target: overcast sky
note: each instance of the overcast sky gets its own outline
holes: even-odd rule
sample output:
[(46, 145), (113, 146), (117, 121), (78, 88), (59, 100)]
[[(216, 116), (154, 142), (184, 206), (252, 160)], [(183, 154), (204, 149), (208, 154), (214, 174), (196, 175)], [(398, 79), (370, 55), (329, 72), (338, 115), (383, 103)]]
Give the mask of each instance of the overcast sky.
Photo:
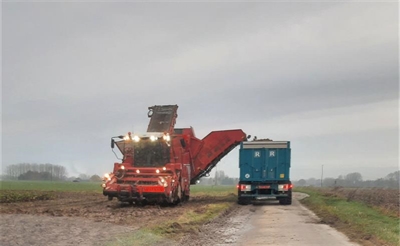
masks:
[[(331, 177), (359, 171), (365, 179), (379, 178), (399, 169), (399, 3), (292, 2), (236, 3), (82, 3), (15, 3), (7, 2), (2, 4), (2, 166), (24, 162), (58, 164), (67, 167), (69, 175), (88, 174), (101, 174), (111, 171), (116, 159), (110, 148), (110, 137), (128, 132), (145, 132), (148, 123), (147, 106), (166, 104), (179, 104), (177, 127), (194, 127), (197, 137), (202, 138), (211, 131), (238, 128), (254, 136), (276, 140), (290, 140), (292, 148), (292, 179), (319, 177), (324, 164), (324, 176)], [(235, 149), (216, 166), (232, 177), (238, 177), (238, 150)]]

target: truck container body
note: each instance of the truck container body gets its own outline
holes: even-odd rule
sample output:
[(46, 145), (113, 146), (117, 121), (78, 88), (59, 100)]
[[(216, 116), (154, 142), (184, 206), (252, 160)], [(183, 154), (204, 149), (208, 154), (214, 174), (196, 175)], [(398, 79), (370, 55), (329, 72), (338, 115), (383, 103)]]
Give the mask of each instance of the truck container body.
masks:
[(242, 142), (240, 146), (239, 156), (240, 177), (238, 187), (238, 202), (241, 204), (248, 204), (255, 200), (271, 199), (277, 199), (282, 204), (287, 205), (292, 203), (292, 185), (290, 180), (291, 150), (289, 141), (252, 141), (250, 142)]

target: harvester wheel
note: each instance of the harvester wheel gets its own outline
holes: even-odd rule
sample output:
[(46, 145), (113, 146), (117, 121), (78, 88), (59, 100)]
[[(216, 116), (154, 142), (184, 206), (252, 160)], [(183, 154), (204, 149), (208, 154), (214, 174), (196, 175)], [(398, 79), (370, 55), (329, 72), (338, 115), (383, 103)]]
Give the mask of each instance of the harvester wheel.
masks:
[(139, 204), (144, 207), (145, 206), (148, 204), (147, 200), (142, 200), (142, 202), (141, 200)]
[(174, 199), (174, 202), (172, 202), (176, 205), (179, 204), (182, 200), (182, 192), (181, 187), (182, 186), (178, 185), (176, 195)]
[(184, 195), (184, 200), (185, 202), (189, 201), (190, 197), (189, 195)]

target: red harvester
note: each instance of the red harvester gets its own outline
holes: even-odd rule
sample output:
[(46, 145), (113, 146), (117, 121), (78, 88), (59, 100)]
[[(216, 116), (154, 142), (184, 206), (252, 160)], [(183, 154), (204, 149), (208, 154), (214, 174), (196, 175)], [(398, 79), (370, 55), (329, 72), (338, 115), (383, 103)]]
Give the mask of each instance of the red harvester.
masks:
[(150, 122), (146, 133), (141, 135), (129, 133), (125, 136), (119, 136), (111, 138), (111, 147), (117, 146), (123, 156), (121, 163), (115, 163), (113, 172), (104, 176), (103, 193), (110, 200), (117, 196), (119, 201), (124, 202), (143, 204), (148, 203), (164, 203), (175, 204), (188, 200), (190, 195), (190, 184), (196, 184), (201, 177), (208, 175), (212, 168), (228, 153), (242, 141), (246, 140), (246, 134), (240, 129), (235, 130), (213, 131), (201, 140), (195, 137), (193, 128), (174, 128), (177, 116), (178, 105), (149, 106), (148, 118), (150, 116)]

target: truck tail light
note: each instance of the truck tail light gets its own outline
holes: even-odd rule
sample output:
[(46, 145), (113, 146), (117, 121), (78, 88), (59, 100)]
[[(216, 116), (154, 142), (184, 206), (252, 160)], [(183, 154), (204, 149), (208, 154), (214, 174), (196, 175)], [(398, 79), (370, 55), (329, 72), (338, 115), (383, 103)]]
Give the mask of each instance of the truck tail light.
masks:
[(292, 188), (294, 186), (291, 184), (286, 184), (282, 185), (278, 185), (278, 190), (281, 191), (286, 191)]
[(251, 185), (240, 185), (240, 190), (243, 191), (251, 191)]

